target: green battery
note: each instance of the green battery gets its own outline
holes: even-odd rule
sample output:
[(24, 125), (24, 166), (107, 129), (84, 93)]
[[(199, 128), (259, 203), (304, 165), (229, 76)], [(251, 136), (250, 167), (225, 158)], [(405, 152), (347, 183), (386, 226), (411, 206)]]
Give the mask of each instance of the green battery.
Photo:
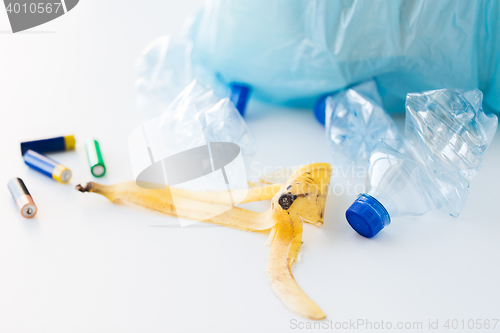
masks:
[(90, 166), (90, 170), (93, 176), (97, 177), (101, 177), (105, 174), (106, 170), (102, 157), (100, 149), (99, 144), (96, 140), (88, 140), (85, 144), (87, 155), (88, 161)]

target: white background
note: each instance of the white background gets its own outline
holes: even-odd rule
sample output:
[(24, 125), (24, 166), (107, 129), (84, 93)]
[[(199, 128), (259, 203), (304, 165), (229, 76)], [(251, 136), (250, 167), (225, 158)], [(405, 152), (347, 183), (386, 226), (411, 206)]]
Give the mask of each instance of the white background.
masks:
[[(178, 32), (188, 15), (196, 10), (201, 1), (107, 1), (83, 0), (67, 14), (51, 22), (22, 33), (11, 34), (6, 13), (0, 8), (0, 186), (0, 261), (0, 332), (281, 332), (291, 330), (290, 320), (306, 321), (287, 311), (271, 291), (266, 273), (268, 249), (264, 244), (268, 233), (247, 233), (220, 227), (192, 228), (150, 227), (172, 224), (174, 219), (137, 207), (113, 204), (98, 195), (80, 193), (74, 190), (75, 184), (92, 180), (83, 145), (84, 140), (93, 137), (99, 140), (108, 172), (101, 182), (110, 184), (133, 178), (128, 158), (127, 137), (140, 120), (134, 108), (134, 63), (140, 51), (155, 37)], [(467, 320), (500, 318), (500, 234), (499, 208), (500, 134), (486, 154), (483, 171), (473, 180), (470, 196), (461, 216), (456, 219), (437, 212), (418, 218), (399, 218), (372, 240), (359, 237), (345, 221), (344, 213), (357, 194), (347, 181), (363, 184), (362, 177), (333, 177), (331, 186), (341, 184), (348, 193), (329, 197), (323, 228), (305, 225), (301, 260), (293, 269), (299, 284), (334, 323), (360, 319), (390, 322), (422, 321), (425, 329), (430, 321), (438, 320), (441, 328), (447, 319)], [(331, 162), (323, 131), (310, 110), (280, 109), (251, 101), (246, 119), (258, 142), (257, 166), (290, 166), (318, 161)], [(22, 162), (19, 146), (20, 141), (75, 133), (77, 140), (77, 151), (50, 155), (72, 169), (74, 176), (69, 185), (62, 185), (31, 170)], [(28, 221), (20, 216), (5, 184), (12, 176), (24, 179), (39, 208), (37, 217)], [(263, 203), (256, 208), (263, 209), (269, 204)]]

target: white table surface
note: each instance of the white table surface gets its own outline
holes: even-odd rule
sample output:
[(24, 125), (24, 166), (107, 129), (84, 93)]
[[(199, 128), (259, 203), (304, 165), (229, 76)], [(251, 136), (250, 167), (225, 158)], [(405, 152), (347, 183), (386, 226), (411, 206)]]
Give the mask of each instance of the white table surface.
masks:
[[(137, 207), (112, 204), (99, 195), (81, 194), (73, 189), (76, 184), (91, 180), (82, 141), (92, 137), (99, 139), (108, 171), (102, 182), (107, 184), (132, 179), (127, 144), (129, 132), (140, 123), (135, 107), (133, 64), (141, 50), (156, 36), (178, 32), (183, 22), (201, 1), (159, 3), (152, 1), (129, 2), (82, 0), (68, 15), (23, 33), (11, 34), (5, 10), (0, 9), (0, 186), (0, 321), (0, 332), (281, 332), (309, 323), (285, 309), (270, 288), (266, 271), (269, 248), (264, 245), (267, 233), (247, 233), (221, 227), (199, 228), (164, 228), (151, 226), (172, 224), (172, 218)], [(441, 330), (447, 320), (500, 319), (500, 239), (499, 196), (500, 134), (487, 151), (483, 170), (472, 182), (470, 196), (461, 216), (455, 219), (436, 211), (418, 218), (397, 218), (375, 238), (370, 240), (357, 235), (345, 221), (344, 212), (357, 195), (353, 185), (365, 183), (362, 177), (333, 177), (332, 182), (343, 195), (329, 196), (323, 228), (305, 225), (301, 258), (292, 271), (299, 284), (335, 324), (359, 320), (390, 323), (422, 322), (425, 332), (430, 321), (438, 320)], [(246, 119), (259, 145), (257, 159), (261, 167), (290, 166), (319, 161), (332, 162), (321, 127), (309, 110), (280, 109), (251, 101)], [(29, 169), (21, 159), (19, 141), (70, 134), (77, 136), (76, 151), (53, 154), (54, 158), (72, 169), (74, 175), (69, 185), (61, 185)], [(40, 210), (35, 219), (27, 220), (20, 216), (5, 184), (11, 177), (23, 178)], [(283, 140), (287, 140), (287, 150), (281, 149)], [(253, 207), (264, 209), (265, 203)]]

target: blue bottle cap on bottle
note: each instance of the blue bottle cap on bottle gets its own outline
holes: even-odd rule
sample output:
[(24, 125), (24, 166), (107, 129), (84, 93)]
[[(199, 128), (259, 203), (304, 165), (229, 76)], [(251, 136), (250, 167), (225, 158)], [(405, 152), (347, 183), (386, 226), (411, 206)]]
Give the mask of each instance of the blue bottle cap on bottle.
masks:
[(319, 122), (323, 125), (325, 125), (326, 113), (326, 100), (328, 96), (329, 95), (325, 95), (318, 99), (316, 103), (314, 108), (314, 112), (315, 116)]
[(251, 86), (241, 83), (234, 83), (234, 82), (229, 85), (231, 90), (230, 100), (233, 102), (236, 108), (243, 117), (245, 113), (246, 106), (252, 90)]
[(361, 235), (367, 238), (372, 238), (383, 229), (386, 225), (390, 224), (390, 217), (387, 211), (381, 203), (370, 195), (361, 194), (348, 209), (346, 212), (346, 219), (353, 229)]

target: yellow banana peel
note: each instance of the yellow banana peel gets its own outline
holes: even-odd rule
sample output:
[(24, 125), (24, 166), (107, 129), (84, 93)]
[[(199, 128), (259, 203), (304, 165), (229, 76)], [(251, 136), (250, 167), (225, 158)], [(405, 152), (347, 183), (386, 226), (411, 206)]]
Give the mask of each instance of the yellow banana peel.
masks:
[[(155, 189), (146, 189), (138, 186), (132, 181), (119, 183), (114, 185), (104, 185), (92, 182), (83, 185), (77, 185), (76, 190), (101, 194), (113, 202), (122, 200), (174, 216), (221, 225), (246, 231), (259, 231), (271, 229), (266, 245), (271, 246), (267, 270), (273, 291), (288, 309), (306, 318), (318, 320), (324, 319), (325, 315), (317, 305), (303, 292), (294, 279), (291, 270), (302, 245), (302, 223), (306, 222), (319, 226), (323, 225), (325, 204), (331, 175), (331, 165), (324, 163), (316, 163), (304, 166), (296, 170), (285, 184), (260, 183), (257, 187), (241, 190), (232, 191), (234, 195), (240, 195), (239, 191), (245, 191), (246, 195), (242, 203), (271, 199), (271, 208), (262, 214), (236, 207), (227, 210), (227, 192), (208, 191), (198, 192), (175, 188)], [(175, 204), (171, 193), (175, 192)], [(224, 212), (214, 216), (215, 212)], [(177, 211), (184, 213), (178, 215)]]
[[(178, 197), (184, 197), (191, 200), (195, 200), (209, 203), (222, 204), (228, 204), (228, 199), (227, 191), (192, 191), (184, 189), (169, 187), (171, 193)], [(240, 203), (240, 204), (271, 199), (281, 188), (283, 184), (278, 183), (276, 184), (272, 184), (259, 187), (255, 187), (247, 189), (234, 190), (230, 191), (233, 197), (240, 197), (245, 195), (245, 198)]]
[(330, 181), (331, 171), (331, 165), (324, 163), (317, 163), (305, 166), (296, 170), (279, 192), (272, 198), (272, 219), (276, 221), (268, 241), (271, 246), (267, 270), (270, 280), (272, 289), (278, 297), (288, 309), (297, 314), (306, 318), (316, 320), (323, 320), (325, 316), (321, 309), (303, 292), (296, 282), (292, 274), (291, 269), (296, 260), (302, 244), (303, 219), (319, 226), (323, 225), (325, 203)]
[[(175, 199), (175, 205), (169, 188), (163, 189), (148, 189), (137, 186), (133, 180), (112, 185), (104, 185), (93, 182), (90, 182), (84, 185), (77, 185), (75, 188), (81, 192), (89, 192), (103, 195), (111, 201), (116, 202), (121, 200), (138, 205), (173, 216), (216, 224), (246, 231), (257, 231), (266, 230), (272, 228), (275, 222), (270, 219), (271, 209), (263, 213), (258, 213), (248, 210), (236, 207), (227, 210), (227, 206), (218, 204), (188, 199), (183, 197)], [(274, 185), (266, 192), (249, 192), (251, 196), (248, 200), (263, 200), (272, 196), (272, 189), (277, 189)], [(182, 212), (188, 212), (188, 215), (178, 215), (176, 209)], [(213, 215), (223, 211), (223, 213), (215, 216)]]

